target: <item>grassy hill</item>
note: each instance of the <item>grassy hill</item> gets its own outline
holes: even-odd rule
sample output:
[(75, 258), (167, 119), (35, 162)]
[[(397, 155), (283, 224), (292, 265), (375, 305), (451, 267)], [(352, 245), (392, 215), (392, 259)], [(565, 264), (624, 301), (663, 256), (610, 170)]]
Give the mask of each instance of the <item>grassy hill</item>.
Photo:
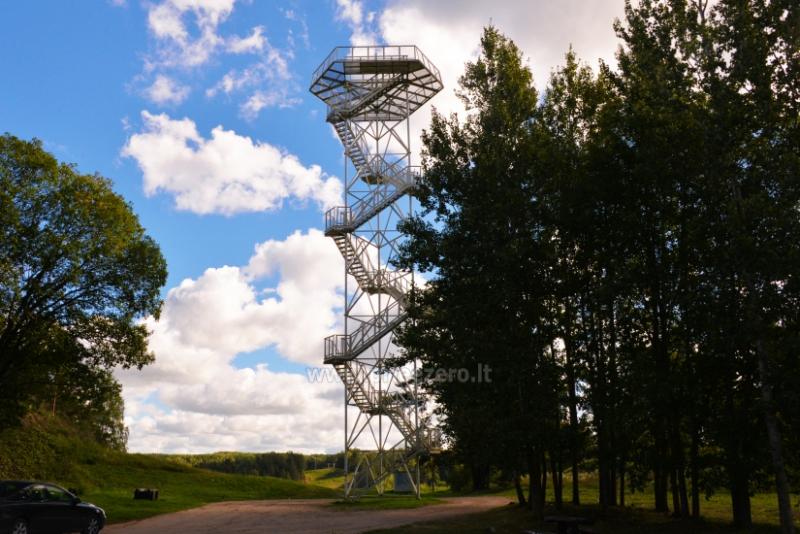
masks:
[(306, 482), (319, 486), (341, 491), (344, 484), (344, 475), (343, 470), (332, 468), (319, 468), (321, 469), (310, 470), (306, 470), (305, 474)]
[[(24, 427), (7, 431), (0, 436), (0, 479), (33, 479), (50, 481), (78, 490), (81, 498), (105, 508), (110, 522), (117, 522), (195, 507), (208, 503), (229, 500), (337, 497), (337, 492), (330, 488), (278, 478), (219, 473), (193, 467), (159, 455), (129, 454), (110, 450), (80, 436), (71, 428), (59, 420), (41, 415), (27, 417)], [(135, 501), (131, 498), (136, 487), (151, 487), (160, 489), (159, 501)]]

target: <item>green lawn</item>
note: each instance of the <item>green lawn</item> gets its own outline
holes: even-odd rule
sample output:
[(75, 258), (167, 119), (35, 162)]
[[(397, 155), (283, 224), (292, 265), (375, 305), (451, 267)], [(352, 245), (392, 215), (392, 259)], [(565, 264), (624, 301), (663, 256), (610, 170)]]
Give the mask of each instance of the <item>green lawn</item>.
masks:
[[(276, 478), (227, 474), (192, 467), (187, 464), (159, 455), (128, 454), (107, 449), (79, 434), (67, 424), (46, 416), (30, 417), (22, 427), (9, 430), (0, 435), (0, 479), (28, 479), (49, 481), (77, 490), (81, 498), (105, 508), (110, 522), (118, 522), (186, 509), (213, 502), (237, 500), (292, 498), (336, 498), (341, 494), (328, 487)], [(159, 488), (160, 496), (158, 501), (133, 501), (133, 490), (138, 487)]]
[[(305, 483), (276, 478), (226, 474), (192, 467), (159, 455), (126, 454), (109, 450), (77, 434), (67, 426), (40, 416), (21, 428), (5, 432), (0, 438), (0, 479), (33, 479), (53, 481), (69, 488), (77, 488), (81, 497), (104, 508), (112, 523), (186, 509), (213, 502), (237, 500), (296, 498), (340, 498), (343, 481), (342, 472), (334, 469), (307, 470)], [(627, 494), (627, 508), (613, 510), (600, 520), (598, 506), (590, 504), (579, 508), (566, 507), (565, 513), (595, 517), (601, 532), (641, 533), (726, 532), (730, 521), (730, 497), (723, 491), (701, 502), (704, 523), (681, 523), (652, 512), (652, 492)], [(547, 530), (545, 526), (533, 524), (527, 511), (511, 506), (487, 513), (443, 523), (433, 523), (415, 526), (411, 532), (483, 532), (490, 526), (498, 532), (519, 532), (521, 528)], [(369, 509), (410, 508), (440, 503), (442, 497), (455, 495), (444, 486), (433, 492), (424, 484), (421, 502), (410, 496), (363, 497), (353, 502), (338, 502), (333, 506), (343, 509), (361, 508)], [(777, 503), (774, 494), (757, 494), (752, 497), (753, 519), (757, 526), (751, 532), (777, 532)], [(584, 504), (597, 502), (597, 480), (587, 475), (581, 479), (581, 497)], [(136, 487), (159, 488), (159, 501), (133, 501), (132, 494)], [(492, 492), (515, 500), (513, 489), (500, 488)], [(793, 500), (800, 523), (800, 496), (794, 494)], [(569, 476), (565, 476), (565, 497), (569, 497)]]
[(358, 509), (359, 510), (374, 510), (405, 509), (416, 508), (424, 506), (440, 504), (446, 502), (439, 498), (423, 495), (421, 499), (417, 499), (415, 496), (401, 495), (389, 495), (391, 494), (380, 497), (376, 496), (365, 496), (357, 499), (349, 500), (339, 500), (334, 503), (334, 507), (339, 509), (346, 510)]
[[(344, 482), (344, 475), (342, 469), (330, 468), (320, 468), (322, 469), (308, 470), (305, 471), (305, 482), (337, 490), (341, 493)], [(421, 493), (425, 495), (432, 495), (441, 496), (451, 495), (448, 486), (444, 483), (438, 483), (435, 492), (426, 484), (422, 484)]]
[(344, 481), (344, 475), (342, 469), (330, 468), (320, 468), (322, 469), (306, 470), (305, 473), (305, 481), (311, 484), (341, 491)]
[[(131, 454), (127, 455), (116, 455), (100, 463), (85, 466), (87, 479), (93, 482), (82, 491), (82, 498), (103, 507), (106, 511), (110, 522), (118, 522), (196, 507), (208, 503), (222, 501), (291, 498), (334, 498), (338, 495), (334, 490), (311, 484), (306, 484), (278, 478), (227, 474), (194, 468), (167, 461), (156, 456)], [(135, 487), (159, 488), (160, 494), (158, 501), (133, 501), (132, 496)], [(63, 484), (70, 485), (70, 480), (63, 480)]]
[[(517, 534), (524, 530), (534, 530), (538, 532), (555, 532), (555, 525), (536, 522), (532, 520), (529, 512), (516, 506), (506, 506), (488, 512), (470, 515), (448, 520), (425, 522), (394, 529), (374, 531), (374, 534), (392, 534), (396, 533), (427, 534), (451, 532), (483, 534), (491, 529), (498, 534), (505, 533)], [(698, 523), (675, 521), (655, 513), (625, 509), (615, 511), (603, 520), (598, 520), (593, 526), (599, 533), (628, 534), (682, 534), (738, 532), (728, 525), (707, 521)], [(746, 532), (757, 534), (771, 534), (780, 532), (778, 527), (769, 525), (759, 525)], [(576, 510), (569, 507), (559, 513), (593, 517), (593, 508), (587, 507)], [(551, 509), (547, 513), (557, 513)]]
[[(554, 508), (552, 488), (548, 492), (548, 507), (546, 514), (578, 515), (595, 519), (594, 528), (603, 533), (639, 534), (643, 533), (666, 534), (736, 532), (730, 525), (731, 519), (730, 496), (724, 492), (717, 493), (709, 499), (701, 498), (702, 521), (678, 521), (664, 515), (653, 512), (653, 499), (651, 491), (626, 495), (626, 508), (611, 508), (604, 516), (596, 504), (598, 493), (597, 481), (592, 475), (581, 476), (581, 498), (584, 505), (579, 507), (567, 505), (560, 512)], [(530, 512), (515, 505), (510, 505), (492, 511), (444, 521), (432, 521), (398, 529), (376, 531), (384, 534), (406, 532), (414, 534), (445, 532), (486, 533), (492, 527), (496, 533), (518, 533), (522, 530), (533, 530), (545, 532), (556, 532), (553, 525), (533, 521)], [(754, 527), (746, 532), (759, 534), (779, 533), (776, 495), (760, 493), (754, 495), (751, 500)], [(510, 502), (516, 502), (515, 490), (506, 488), (485, 492), (508, 497)], [(800, 523), (800, 496), (794, 494), (793, 503), (796, 508), (796, 518)], [(571, 487), (565, 475), (565, 499), (570, 500)], [(450, 492), (444, 492), (436, 496), (448, 496)]]

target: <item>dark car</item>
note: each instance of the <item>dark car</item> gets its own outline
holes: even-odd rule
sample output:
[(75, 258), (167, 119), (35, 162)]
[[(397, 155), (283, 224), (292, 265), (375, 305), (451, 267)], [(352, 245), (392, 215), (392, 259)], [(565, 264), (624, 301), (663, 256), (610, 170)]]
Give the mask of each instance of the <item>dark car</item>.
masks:
[(105, 512), (99, 507), (83, 502), (72, 493), (54, 484), (28, 481), (0, 481), (0, 534), (57, 534), (77, 532), (84, 534), (98, 534), (105, 524)]

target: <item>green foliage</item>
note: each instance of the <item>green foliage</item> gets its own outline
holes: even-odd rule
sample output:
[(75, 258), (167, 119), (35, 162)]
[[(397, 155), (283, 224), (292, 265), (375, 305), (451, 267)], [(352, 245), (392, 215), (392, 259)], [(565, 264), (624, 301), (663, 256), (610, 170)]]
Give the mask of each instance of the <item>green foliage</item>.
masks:
[[(427, 380), (422, 385), (437, 396), (457, 455), (470, 467), (473, 485), (482, 486), (493, 468), (516, 479), (527, 472), (535, 511), (541, 516), (546, 484), (557, 485), (556, 504), (561, 506), (561, 476), (568, 461), (576, 478), (581, 460), (589, 458), (598, 475), (598, 500), (604, 511), (627, 497), (621, 485), (653, 489), (655, 509), (685, 517), (699, 514), (702, 494), (729, 487), (735, 524), (746, 527), (751, 521), (751, 492), (768, 487), (777, 489), (783, 526), (790, 533), (789, 477), (797, 474), (798, 401), (800, 329), (800, 238), (800, 57), (797, 52), (800, 11), (796, 2), (756, 0), (644, 0), (626, 4), (626, 16), (614, 26), (622, 42), (615, 71), (602, 64), (596, 74), (569, 52), (539, 99), (519, 49), (492, 27), (483, 32), (480, 58), (466, 66), (460, 93), (470, 112), (466, 118), (435, 115), (423, 138), (425, 175), (417, 193), (425, 212), (403, 226), (410, 236), (399, 264), (431, 273), (430, 283), (412, 297), (408, 323), (399, 337), (409, 356), (421, 358), (425, 369), (492, 367), (492, 382), (487, 384)], [(580, 497), (575, 477), (573, 501)]]
[(169, 455), (165, 457), (171, 460), (181, 462), (195, 467), (234, 474), (244, 474), (258, 476), (269, 476), (301, 481), (305, 479), (305, 468), (306, 460), (303, 455), (291, 452), (285, 453), (273, 452), (263, 453), (219, 452), (211, 454), (187, 455)]
[(153, 360), (146, 346), (146, 328), (138, 319), (148, 315), (158, 316), (161, 303), (160, 290), (166, 279), (166, 265), (157, 245), (146, 235), (130, 205), (114, 192), (109, 181), (101, 176), (80, 174), (73, 166), (57, 162), (36, 140), (27, 142), (7, 134), (0, 137), (0, 401), (3, 405), (0, 427), (17, 421), (32, 406), (44, 400), (36, 396), (42, 387), (56, 385), (55, 375), (66, 373), (72, 377), (77, 366), (88, 366), (97, 387), (108, 393), (108, 377), (94, 371), (101, 368), (142, 366)]

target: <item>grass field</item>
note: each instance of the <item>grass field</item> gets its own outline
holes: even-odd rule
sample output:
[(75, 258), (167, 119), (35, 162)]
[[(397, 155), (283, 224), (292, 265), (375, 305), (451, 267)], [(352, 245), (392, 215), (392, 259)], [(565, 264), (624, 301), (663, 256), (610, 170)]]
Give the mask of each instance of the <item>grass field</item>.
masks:
[[(335, 507), (343, 510), (360, 509), (368, 510), (387, 509), (406, 509), (443, 503), (442, 497), (451, 495), (443, 491), (431, 492), (427, 486), (422, 487), (423, 498), (417, 500), (415, 496), (388, 494), (384, 497), (379, 497), (372, 495), (365, 495), (359, 498), (347, 501), (339, 500), (334, 503)], [(324, 468), (305, 471), (306, 482), (312, 484), (334, 490), (341, 496), (344, 480), (343, 470), (334, 468)]]
[[(400, 529), (376, 530), (372, 534), (393, 534), (397, 533), (428, 534), (443, 532), (452, 532), (482, 534), (490, 531), (498, 534), (509, 533), (517, 534), (525, 530), (533, 530), (537, 532), (556, 532), (555, 525), (533, 521), (529, 512), (516, 506), (511, 505), (484, 513), (470, 515), (444, 521), (433, 521), (407, 526)], [(593, 526), (599, 533), (628, 534), (689, 534), (739, 532), (726, 524), (705, 520), (701, 522), (676, 521), (658, 514), (628, 509), (612, 511), (607, 517), (597, 519)], [(779, 532), (779, 527), (772, 525), (757, 525), (745, 532), (756, 534), (771, 534)], [(568, 507), (558, 514), (579, 515), (594, 517), (592, 507), (584, 507), (576, 510)], [(557, 513), (551, 509), (547, 513)]]
[(305, 471), (305, 481), (308, 483), (323, 487), (340, 491), (343, 487), (344, 479), (343, 471), (341, 469), (331, 468), (320, 468), (322, 469), (308, 470)]
[[(335, 498), (338, 494), (332, 489), (278, 478), (225, 474), (184, 466), (155, 456), (131, 454), (108, 457), (101, 462), (85, 466), (87, 477), (94, 482), (82, 491), (81, 498), (103, 507), (106, 511), (110, 522), (118, 522), (196, 507), (207, 503), (234, 500), (316, 498)], [(159, 489), (160, 495), (158, 501), (133, 501), (132, 494), (135, 487), (151, 487)], [(70, 480), (63, 480), (63, 485), (70, 485)]]
[[(330, 468), (320, 468), (322, 469), (308, 470), (305, 471), (305, 482), (337, 490), (341, 492), (344, 484), (344, 475), (342, 469)], [(448, 486), (443, 483), (439, 483), (435, 492), (428, 485), (423, 484), (421, 490), (422, 494), (442, 496), (450, 495)]]
[[(0, 442), (0, 479), (24, 478), (52, 481), (78, 490), (81, 497), (104, 508), (112, 523), (186, 509), (213, 502), (236, 500), (298, 498), (339, 498), (344, 479), (341, 471), (329, 468), (306, 471), (305, 483), (278, 478), (228, 474), (195, 468), (160, 455), (128, 454), (109, 450), (79, 436), (69, 426), (41, 418), (32, 420), (23, 428), (4, 433)], [(613, 509), (602, 517), (597, 506), (597, 480), (586, 474), (581, 480), (581, 499), (586, 505), (579, 508), (566, 506), (563, 513), (593, 517), (600, 532), (640, 533), (727, 532), (731, 518), (729, 496), (724, 491), (701, 501), (703, 523), (679, 522), (653, 511), (652, 492), (627, 494), (625, 508)], [(534, 525), (528, 512), (515, 506), (508, 506), (491, 512), (443, 523), (432, 523), (414, 526), (410, 532), (484, 532), (491, 526), (498, 532), (518, 532), (522, 529), (553, 530), (546, 525)], [(353, 502), (337, 502), (333, 505), (340, 510), (410, 508), (441, 503), (443, 498), (456, 495), (443, 486), (435, 492), (423, 485), (424, 498), (420, 501), (408, 496), (364, 497)], [(755, 494), (752, 499), (752, 511), (755, 527), (749, 532), (764, 533), (777, 532), (777, 503), (774, 494)], [(133, 501), (132, 494), (136, 487), (159, 488), (159, 501)], [(515, 501), (513, 489), (497, 489), (494, 493)], [(793, 502), (800, 523), (800, 496), (794, 494)], [(569, 496), (570, 485), (566, 482), (565, 497)], [(547, 513), (557, 513), (551, 506)], [(547, 500), (553, 501), (552, 491)]]
[(359, 499), (346, 501), (342, 500), (334, 502), (334, 507), (339, 509), (346, 510), (358, 509), (359, 510), (376, 510), (405, 509), (418, 508), (424, 506), (440, 504), (446, 502), (440, 498), (423, 495), (421, 499), (417, 499), (415, 496), (399, 495), (388, 495), (383, 497), (364, 497)]
[[(228, 474), (195, 468), (159, 455), (129, 454), (110, 450), (83, 438), (67, 425), (42, 417), (28, 420), (24, 427), (5, 432), (0, 440), (0, 479), (30, 479), (50, 481), (68, 488), (76, 488), (81, 498), (104, 508), (110, 522), (120, 522), (200, 506), (207, 503), (232, 500), (296, 498), (337, 498), (339, 493), (328, 487), (277, 478)], [(159, 488), (160, 494), (158, 501), (133, 501), (133, 490), (138, 487)]]
[[(737, 532), (731, 525), (731, 509), (730, 496), (724, 492), (717, 493), (709, 499), (701, 498), (701, 509), (702, 519), (698, 521), (680, 521), (652, 511), (654, 505), (652, 492), (626, 494), (626, 507), (612, 508), (604, 515), (597, 504), (598, 488), (596, 478), (585, 474), (581, 479), (581, 498), (584, 505), (577, 507), (566, 505), (561, 511), (554, 509), (552, 487), (548, 492), (548, 506), (546, 514), (584, 516), (594, 520), (594, 527), (599, 533), (642, 534), (667, 534)], [(516, 497), (513, 489), (499, 489), (491, 493), (508, 497), (510, 505), (489, 512), (443, 521), (426, 522), (403, 528), (375, 532), (383, 534), (410, 532), (414, 534), (445, 532), (484, 533), (492, 529), (498, 533), (518, 533), (523, 530), (534, 530), (544, 532), (555, 532), (554, 525), (534, 521), (529, 511), (516, 506)], [(747, 533), (764, 534), (779, 533), (777, 500), (774, 494), (760, 493), (752, 496), (751, 503), (754, 526)], [(796, 518), (800, 523), (800, 495), (793, 495)], [(571, 487), (565, 475), (565, 500), (570, 500)], [(437, 492), (436, 497), (449, 496), (450, 492)]]

